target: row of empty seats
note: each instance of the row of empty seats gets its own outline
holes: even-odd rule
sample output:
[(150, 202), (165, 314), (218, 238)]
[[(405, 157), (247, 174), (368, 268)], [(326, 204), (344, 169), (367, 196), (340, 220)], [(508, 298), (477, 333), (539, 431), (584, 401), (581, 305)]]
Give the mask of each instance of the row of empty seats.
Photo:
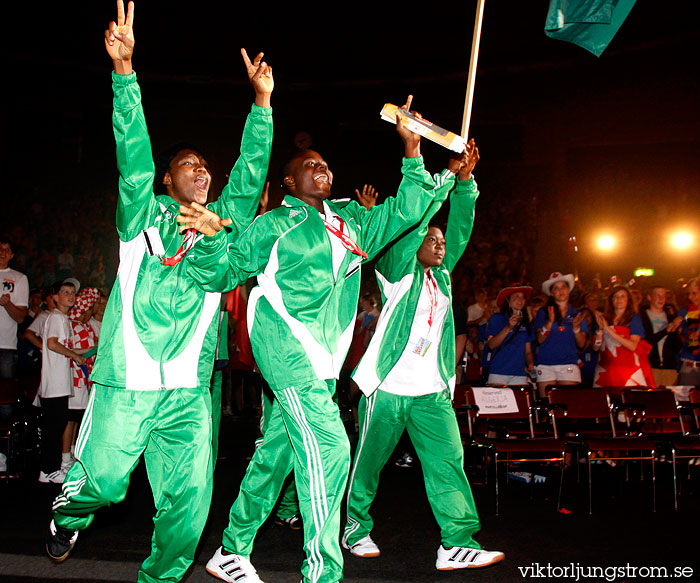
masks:
[(588, 510), (592, 512), (593, 473), (591, 469), (591, 462), (625, 463), (634, 460), (651, 465), (652, 509), (656, 511), (656, 464), (662, 455), (671, 460), (673, 468), (674, 508), (678, 509), (678, 462), (700, 457), (700, 426), (698, 422), (698, 410), (700, 406), (700, 388), (690, 388), (686, 400), (677, 398), (677, 393), (669, 388), (621, 387), (583, 388), (572, 386), (554, 386), (549, 388), (546, 399), (538, 399), (530, 386), (498, 387), (482, 387), (457, 385), (454, 403), (462, 428), (466, 447), (484, 454), (485, 467), (490, 456), (494, 461), (497, 514), (499, 509), (499, 467), (526, 462), (557, 463), (561, 469), (557, 507), (561, 507), (564, 472), (567, 466), (578, 466), (578, 460), (585, 460), (588, 471)]

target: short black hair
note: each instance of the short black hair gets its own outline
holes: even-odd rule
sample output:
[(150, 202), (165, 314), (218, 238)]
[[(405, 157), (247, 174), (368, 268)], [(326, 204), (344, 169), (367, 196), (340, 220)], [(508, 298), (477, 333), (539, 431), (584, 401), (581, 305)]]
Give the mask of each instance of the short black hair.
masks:
[(428, 232), (430, 228), (435, 228), (440, 230), (443, 235), (444, 236), (446, 228), (441, 222), (435, 221), (431, 221), (428, 225)]
[(278, 177), (280, 186), (282, 190), (285, 194), (290, 194), (284, 182), (286, 176), (290, 175), (293, 162), (297, 159), (305, 155), (306, 153), (312, 151), (308, 149), (304, 149), (302, 150), (297, 150), (290, 155), (285, 162), (280, 168)]
[(6, 235), (2, 234), (4, 235), (0, 235), (0, 244), (6, 244), (10, 246), (11, 251), (13, 247), (11, 239)]
[(153, 187), (155, 194), (166, 194), (167, 190), (163, 182), (164, 177), (169, 168), (172, 161), (178, 153), (184, 150), (192, 150), (198, 153), (206, 160), (206, 157), (200, 148), (190, 143), (184, 142), (180, 142), (170, 146), (160, 153), (154, 160), (155, 168), (155, 173)]

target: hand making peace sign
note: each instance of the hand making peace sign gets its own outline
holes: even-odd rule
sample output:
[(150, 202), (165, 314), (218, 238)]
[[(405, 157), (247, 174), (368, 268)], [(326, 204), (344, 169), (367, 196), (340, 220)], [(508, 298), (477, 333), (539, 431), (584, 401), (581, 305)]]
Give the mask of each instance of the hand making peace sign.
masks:
[(131, 59), (135, 42), (133, 31), (134, 9), (134, 1), (128, 2), (128, 10), (125, 16), (123, 0), (117, 0), (117, 22), (111, 21), (105, 33), (105, 47), (110, 57), (114, 63), (115, 71), (119, 74), (128, 74), (132, 72), (131, 67)]

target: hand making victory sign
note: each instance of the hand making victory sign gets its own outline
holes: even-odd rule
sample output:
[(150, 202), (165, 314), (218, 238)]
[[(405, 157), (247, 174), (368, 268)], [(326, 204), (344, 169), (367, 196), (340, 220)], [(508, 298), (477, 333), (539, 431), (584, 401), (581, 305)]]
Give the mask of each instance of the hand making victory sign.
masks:
[(266, 62), (262, 61), (264, 53), (260, 52), (255, 58), (252, 63), (245, 49), (241, 47), (241, 52), (247, 71), (249, 79), (256, 92), (256, 105), (263, 107), (270, 107), (270, 96), (274, 88), (274, 80), (272, 74), (272, 69)]
[[(181, 234), (189, 229), (193, 229), (207, 236), (212, 236), (219, 232), (226, 226), (231, 225), (233, 221), (229, 218), (221, 218), (218, 214), (193, 201), (190, 206), (181, 205), (177, 220), (180, 225), (179, 230)], [(262, 59), (265, 53), (261, 52), (251, 61), (246, 50), (241, 47), (241, 53), (249, 79), (256, 93), (255, 104), (260, 107), (269, 108), (271, 94), (274, 88), (274, 81), (271, 67)], [(261, 198), (263, 208), (267, 207), (267, 192), (268, 184), (265, 185)]]
[(135, 42), (133, 31), (134, 9), (134, 1), (128, 2), (128, 9), (125, 16), (123, 0), (117, 0), (117, 22), (110, 22), (109, 27), (105, 32), (105, 46), (108, 53), (114, 64), (116, 74), (130, 74), (132, 71), (131, 59)]

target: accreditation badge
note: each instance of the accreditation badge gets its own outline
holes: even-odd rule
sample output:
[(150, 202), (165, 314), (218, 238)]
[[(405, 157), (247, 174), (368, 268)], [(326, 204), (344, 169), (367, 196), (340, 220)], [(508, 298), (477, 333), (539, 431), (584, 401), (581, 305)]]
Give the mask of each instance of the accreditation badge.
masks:
[(422, 337), (421, 337), (417, 343), (412, 351), (413, 353), (418, 355), (422, 357), (426, 354), (432, 343), (432, 342)]

